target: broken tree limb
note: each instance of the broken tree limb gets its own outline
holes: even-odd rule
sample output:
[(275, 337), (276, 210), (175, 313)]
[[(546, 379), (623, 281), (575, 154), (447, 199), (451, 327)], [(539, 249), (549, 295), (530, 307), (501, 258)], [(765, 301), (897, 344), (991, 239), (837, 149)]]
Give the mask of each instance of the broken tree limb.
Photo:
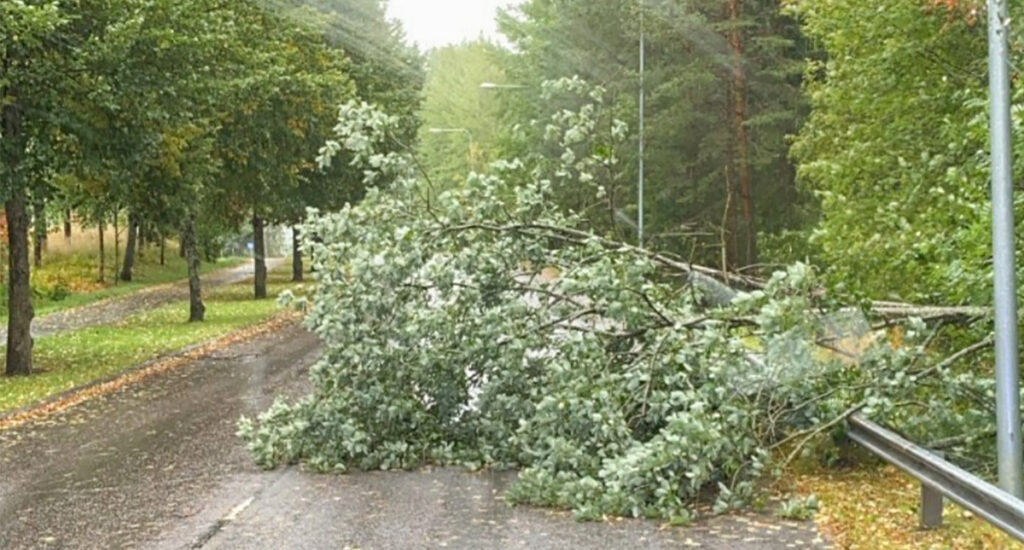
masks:
[(925, 321), (932, 322), (943, 320), (954, 322), (958, 321), (963, 322), (985, 317), (991, 314), (991, 308), (971, 306), (954, 306), (950, 307), (938, 306), (922, 306), (902, 303), (884, 302), (872, 302), (870, 311), (877, 316), (887, 320), (896, 320), (917, 317)]
[[(479, 230), (503, 233), (514, 232), (546, 237), (577, 245), (595, 243), (609, 250), (625, 251), (643, 256), (666, 268), (687, 276), (688, 282), (701, 290), (708, 305), (714, 307), (725, 307), (743, 290), (757, 290), (766, 287), (766, 280), (739, 273), (731, 273), (708, 267), (687, 262), (668, 254), (660, 253), (604, 238), (586, 231), (547, 224), (529, 223), (498, 225), (476, 223), (445, 227), (440, 231), (451, 232)], [(971, 306), (930, 306), (888, 301), (876, 301), (871, 303), (868, 313), (890, 322), (917, 317), (927, 322), (947, 321), (965, 323), (989, 316), (992, 308)]]
[(729, 286), (736, 286), (747, 289), (759, 289), (764, 287), (765, 282), (758, 278), (732, 273), (724, 273), (720, 270), (689, 263), (667, 254), (659, 253), (624, 243), (610, 240), (585, 231), (546, 224), (529, 223), (500, 225), (473, 223), (442, 228), (442, 232), (453, 232), (475, 230), (498, 232), (515, 232), (546, 237), (577, 245), (596, 243), (609, 250), (619, 250), (634, 253), (648, 258), (658, 264), (688, 276), (693, 273), (715, 280), (721, 281)]

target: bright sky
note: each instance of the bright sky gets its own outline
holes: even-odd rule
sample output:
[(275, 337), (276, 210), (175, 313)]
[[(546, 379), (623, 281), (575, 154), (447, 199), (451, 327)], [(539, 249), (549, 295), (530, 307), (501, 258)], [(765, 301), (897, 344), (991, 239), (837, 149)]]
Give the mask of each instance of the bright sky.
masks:
[(495, 22), (496, 9), (518, 3), (522, 0), (390, 0), (388, 11), (389, 16), (401, 21), (408, 37), (422, 48), (426, 49), (476, 38), (483, 33), (486, 37), (499, 38)]

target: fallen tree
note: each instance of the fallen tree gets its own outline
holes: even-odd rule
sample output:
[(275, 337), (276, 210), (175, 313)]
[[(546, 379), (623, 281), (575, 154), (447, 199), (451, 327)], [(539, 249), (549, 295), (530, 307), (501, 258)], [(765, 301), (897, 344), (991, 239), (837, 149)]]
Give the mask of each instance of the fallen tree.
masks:
[[(242, 419), (239, 432), (264, 468), (301, 461), (322, 471), (410, 468), (429, 463), (522, 468), (510, 495), (513, 501), (571, 508), (583, 519), (608, 514), (688, 520), (699, 500), (711, 495), (718, 511), (746, 505), (786, 463), (807, 453), (829, 455), (846, 416), (857, 410), (920, 437), (948, 436), (987, 425), (989, 382), (957, 366), (981, 347), (935, 363), (926, 352), (936, 333), (918, 318), (904, 322), (898, 346), (874, 329), (870, 313), (825, 302), (812, 267), (796, 264), (764, 281), (716, 272), (588, 233), (577, 216), (550, 208), (550, 181), (543, 170), (514, 168), (493, 176), (472, 175), (464, 188), (434, 194), (414, 171), (415, 163), (402, 153), (376, 154), (393, 120), (369, 106), (350, 104), (341, 110), (337, 141), (326, 144), (322, 163), (342, 154), (366, 171), (369, 182), (393, 181), (388, 190), (372, 190), (363, 203), (334, 214), (313, 214), (300, 231), (314, 256), (318, 282), (306, 322), (326, 344), (324, 357), (312, 370), (313, 394), (293, 403), (280, 401), (257, 419)], [(582, 118), (562, 117), (572, 123), (551, 134), (579, 160), (595, 127)], [(947, 441), (950, 456), (968, 459), (984, 441)], [(747, 287), (738, 293), (712, 281), (721, 279)]]
[[(522, 233), (533, 236), (578, 245), (597, 243), (608, 250), (626, 251), (648, 259), (660, 267), (686, 276), (688, 284), (698, 287), (709, 305), (723, 307), (729, 305), (739, 293), (745, 290), (764, 289), (768, 282), (756, 277), (684, 262), (677, 258), (624, 243), (609, 240), (583, 230), (536, 223), (526, 223), (502, 226), (480, 224), (445, 229), (451, 231), (471, 229), (489, 231)], [(865, 313), (881, 319), (893, 321), (917, 318), (927, 322), (945, 321), (956, 322), (967, 322), (991, 315), (991, 309), (973, 306), (936, 306), (887, 301), (871, 301)], [(819, 296), (825, 291), (818, 289)]]

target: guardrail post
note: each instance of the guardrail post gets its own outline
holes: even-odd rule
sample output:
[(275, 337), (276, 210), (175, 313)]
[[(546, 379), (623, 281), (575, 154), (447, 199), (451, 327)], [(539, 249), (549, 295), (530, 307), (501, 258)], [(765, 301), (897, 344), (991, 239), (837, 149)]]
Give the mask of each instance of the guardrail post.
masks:
[[(945, 460), (940, 455), (915, 444), (898, 434), (884, 428), (855, 413), (847, 419), (850, 437), (868, 450), (912, 476), (932, 491), (942, 494), (943, 498), (960, 505), (983, 520), (1002, 530), (1018, 541), (1024, 543), (1024, 500), (1020, 500), (1010, 494)], [(942, 515), (940, 500), (922, 489), (921, 523), (926, 526)]]
[[(921, 509), (920, 518), (921, 528), (927, 530), (941, 527), (943, 523), (943, 514), (944, 498), (942, 493), (923, 483), (921, 485)], [(933, 454), (939, 458), (944, 458), (944, 453), (940, 452), (933, 452)]]

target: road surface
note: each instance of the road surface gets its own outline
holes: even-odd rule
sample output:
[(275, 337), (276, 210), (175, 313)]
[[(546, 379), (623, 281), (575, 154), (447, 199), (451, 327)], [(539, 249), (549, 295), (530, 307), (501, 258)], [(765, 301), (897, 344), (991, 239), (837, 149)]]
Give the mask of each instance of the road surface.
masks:
[(3, 550), (128, 548), (151, 549), (356, 549), (367, 550), (447, 548), (614, 549), (702, 548), (739, 550), (823, 547), (812, 526), (753, 516), (720, 518), (693, 528), (661, 530), (656, 522), (628, 521), (607, 524), (577, 523), (564, 513), (506, 506), (500, 495), (514, 477), (512, 473), (471, 473), (450, 469), (334, 476), (312, 474), (295, 467), (265, 473), (256, 468), (234, 432), (237, 418), (264, 410), (278, 393), (295, 396), (308, 391), (307, 370), (319, 355), (317, 339), (294, 326), (258, 341), (235, 345), (191, 365), (80, 406), (61, 415), (0, 434), (0, 546)]

